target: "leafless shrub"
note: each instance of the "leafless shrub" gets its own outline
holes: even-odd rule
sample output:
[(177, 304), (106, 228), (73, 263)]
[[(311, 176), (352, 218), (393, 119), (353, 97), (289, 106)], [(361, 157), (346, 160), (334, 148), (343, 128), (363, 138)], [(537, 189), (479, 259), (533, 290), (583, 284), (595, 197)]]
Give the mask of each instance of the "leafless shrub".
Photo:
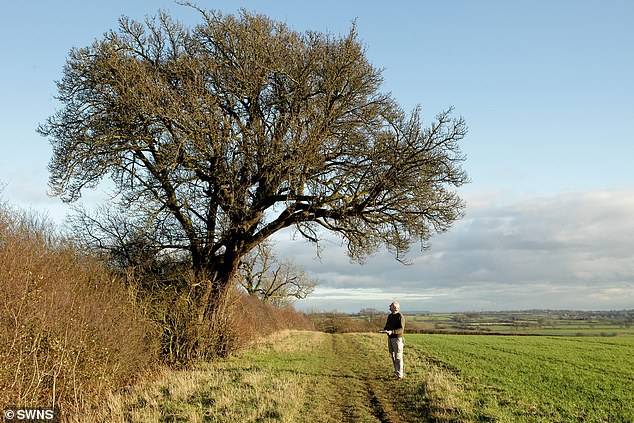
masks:
[(140, 370), (150, 368), (158, 359), (154, 326), (143, 316), (142, 305), (137, 301), (132, 288), (126, 289), (119, 279), (113, 278), (105, 266), (93, 258), (79, 254), (73, 246), (61, 239), (43, 219), (8, 210), (5, 206), (0, 212), (0, 321), (0, 403), (27, 406), (58, 406), (65, 415), (76, 414), (95, 405), (105, 392), (128, 384)]
[(94, 257), (79, 252), (75, 245), (58, 236), (52, 226), (40, 217), (11, 210), (0, 205), (0, 368), (0, 403), (24, 406), (55, 406), (60, 409), (64, 420), (71, 420), (90, 411), (97, 412), (104, 396), (132, 383), (137, 375), (149, 372), (158, 367), (163, 347), (163, 359), (173, 364), (189, 364), (192, 360), (226, 356), (247, 346), (262, 336), (285, 328), (310, 329), (313, 325), (304, 315), (289, 307), (279, 309), (236, 290), (229, 291), (216, 306), (212, 314), (200, 324), (188, 301), (186, 293), (174, 290), (171, 283), (166, 290), (146, 289), (140, 279), (143, 275), (131, 270), (124, 279), (121, 273), (115, 275), (105, 264)]
[(378, 316), (370, 321), (366, 319), (342, 313), (331, 312), (333, 313), (313, 313), (309, 315), (310, 319), (318, 330), (329, 333), (365, 332), (373, 332), (383, 328), (385, 321), (384, 316)]
[(226, 292), (215, 305), (212, 312), (200, 324), (187, 298), (181, 294), (171, 306), (165, 308), (161, 319), (163, 338), (162, 342), (164, 359), (171, 365), (178, 367), (186, 365), (195, 360), (206, 360), (228, 356), (250, 345), (259, 338), (283, 329), (314, 329), (314, 325), (304, 314), (297, 311), (291, 306), (279, 308), (236, 289)]

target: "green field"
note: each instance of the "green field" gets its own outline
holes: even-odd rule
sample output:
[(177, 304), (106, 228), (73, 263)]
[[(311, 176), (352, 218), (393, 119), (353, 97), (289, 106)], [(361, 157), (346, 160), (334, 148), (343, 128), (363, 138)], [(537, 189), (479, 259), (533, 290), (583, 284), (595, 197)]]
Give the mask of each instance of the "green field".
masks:
[(498, 416), (503, 421), (634, 421), (634, 395), (631, 390), (634, 385), (634, 337), (533, 337), (458, 335), (413, 335), (408, 338), (413, 349), (428, 360), (443, 366), (468, 387), (463, 392), (468, 402), (478, 405), (476, 414)]
[(317, 332), (282, 332), (235, 358), (200, 364), (195, 370), (167, 371), (159, 377), (138, 386), (128, 393), (110, 398), (110, 421), (275, 422), (480, 422), (489, 421), (512, 422), (634, 422), (634, 337), (558, 337), (450, 335), (407, 335), (405, 347), (406, 378), (401, 381), (393, 380), (384, 336), (377, 334), (329, 334)]

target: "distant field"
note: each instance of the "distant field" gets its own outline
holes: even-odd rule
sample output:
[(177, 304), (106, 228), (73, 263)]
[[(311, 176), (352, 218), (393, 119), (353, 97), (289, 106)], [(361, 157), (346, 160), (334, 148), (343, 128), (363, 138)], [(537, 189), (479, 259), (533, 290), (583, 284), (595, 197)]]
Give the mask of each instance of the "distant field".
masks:
[(403, 381), (393, 380), (384, 336), (377, 334), (328, 334), (316, 332), (284, 332), (270, 338), (255, 348), (231, 359), (200, 365), (196, 370), (167, 372), (157, 379), (138, 386), (127, 394), (109, 399), (112, 421), (162, 422), (167, 421), (216, 422), (381, 422), (634, 422), (634, 337), (533, 337), (454, 335), (407, 335), (405, 348), (406, 377)]
[(459, 332), (525, 334), (538, 335), (589, 336), (609, 336), (634, 335), (634, 310), (623, 310), (614, 312), (553, 311), (474, 313), (430, 313), (408, 314), (407, 319), (411, 329), (427, 332)]

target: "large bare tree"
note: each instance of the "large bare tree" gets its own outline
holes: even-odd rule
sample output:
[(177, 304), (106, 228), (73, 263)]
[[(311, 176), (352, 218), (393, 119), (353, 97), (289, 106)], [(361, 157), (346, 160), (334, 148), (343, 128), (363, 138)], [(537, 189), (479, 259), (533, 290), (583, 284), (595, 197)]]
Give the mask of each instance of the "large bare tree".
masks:
[(142, 23), (122, 17), (118, 30), (111, 31), (88, 47), (71, 50), (58, 85), (60, 108), (38, 130), (52, 142), (53, 154), (49, 167), (51, 191), (69, 203), (78, 199), (84, 189), (93, 187), (109, 176), (117, 188), (113, 203), (129, 216), (130, 234), (148, 228), (144, 242), (151, 241), (153, 250), (185, 253), (197, 277), (189, 289), (200, 320), (213, 310), (215, 300), (234, 282), (242, 257), (277, 231), (292, 226), (309, 240), (318, 241), (322, 228), (339, 234), (346, 243), (351, 257), (359, 260), (383, 244), (400, 259), (416, 241), (424, 246), (433, 233), (446, 230), (462, 213), (463, 204), (454, 189), (466, 181), (459, 142), (467, 132), (463, 118), (452, 118), (449, 109), (423, 126), (419, 108), (407, 115), (390, 95), (381, 91), (382, 73), (368, 61), (354, 27), (343, 37), (315, 32), (299, 33), (265, 16), (243, 12), (236, 16), (201, 10), (201, 24), (188, 29), (163, 13)]

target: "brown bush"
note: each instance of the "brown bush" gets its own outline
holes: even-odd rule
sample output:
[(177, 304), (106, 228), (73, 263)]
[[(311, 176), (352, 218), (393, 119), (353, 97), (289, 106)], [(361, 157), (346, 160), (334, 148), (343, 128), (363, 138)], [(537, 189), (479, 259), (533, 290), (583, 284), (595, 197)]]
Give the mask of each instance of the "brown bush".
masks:
[(164, 360), (172, 366), (180, 367), (188, 364), (194, 360), (206, 360), (228, 356), (250, 345), (259, 338), (279, 330), (288, 329), (299, 329), (310, 330), (315, 328), (307, 317), (290, 306), (278, 308), (255, 297), (250, 296), (236, 288), (228, 291), (215, 306), (213, 312), (200, 326), (186, 295), (177, 296), (170, 306), (160, 305), (161, 310), (159, 319), (163, 327), (162, 346)]
[(140, 370), (149, 368), (157, 362), (156, 328), (145, 318), (132, 290), (126, 287), (95, 259), (78, 253), (74, 247), (54, 234), (52, 228), (41, 219), (0, 208), (0, 351), (0, 403), (22, 406), (57, 406), (66, 417), (96, 405), (104, 393), (127, 384)]
[(385, 318), (382, 316), (375, 317), (370, 320), (364, 317), (333, 312), (334, 313), (312, 313), (308, 316), (317, 330), (329, 333), (369, 332), (374, 332), (382, 329), (385, 323)]
[(237, 350), (244, 348), (259, 338), (280, 330), (288, 329), (309, 330), (315, 330), (314, 326), (305, 314), (299, 312), (290, 305), (282, 308), (278, 308), (268, 303), (263, 302), (256, 297), (239, 292), (233, 294), (237, 296), (234, 304), (233, 313), (231, 322), (232, 328), (235, 333), (232, 349)]

